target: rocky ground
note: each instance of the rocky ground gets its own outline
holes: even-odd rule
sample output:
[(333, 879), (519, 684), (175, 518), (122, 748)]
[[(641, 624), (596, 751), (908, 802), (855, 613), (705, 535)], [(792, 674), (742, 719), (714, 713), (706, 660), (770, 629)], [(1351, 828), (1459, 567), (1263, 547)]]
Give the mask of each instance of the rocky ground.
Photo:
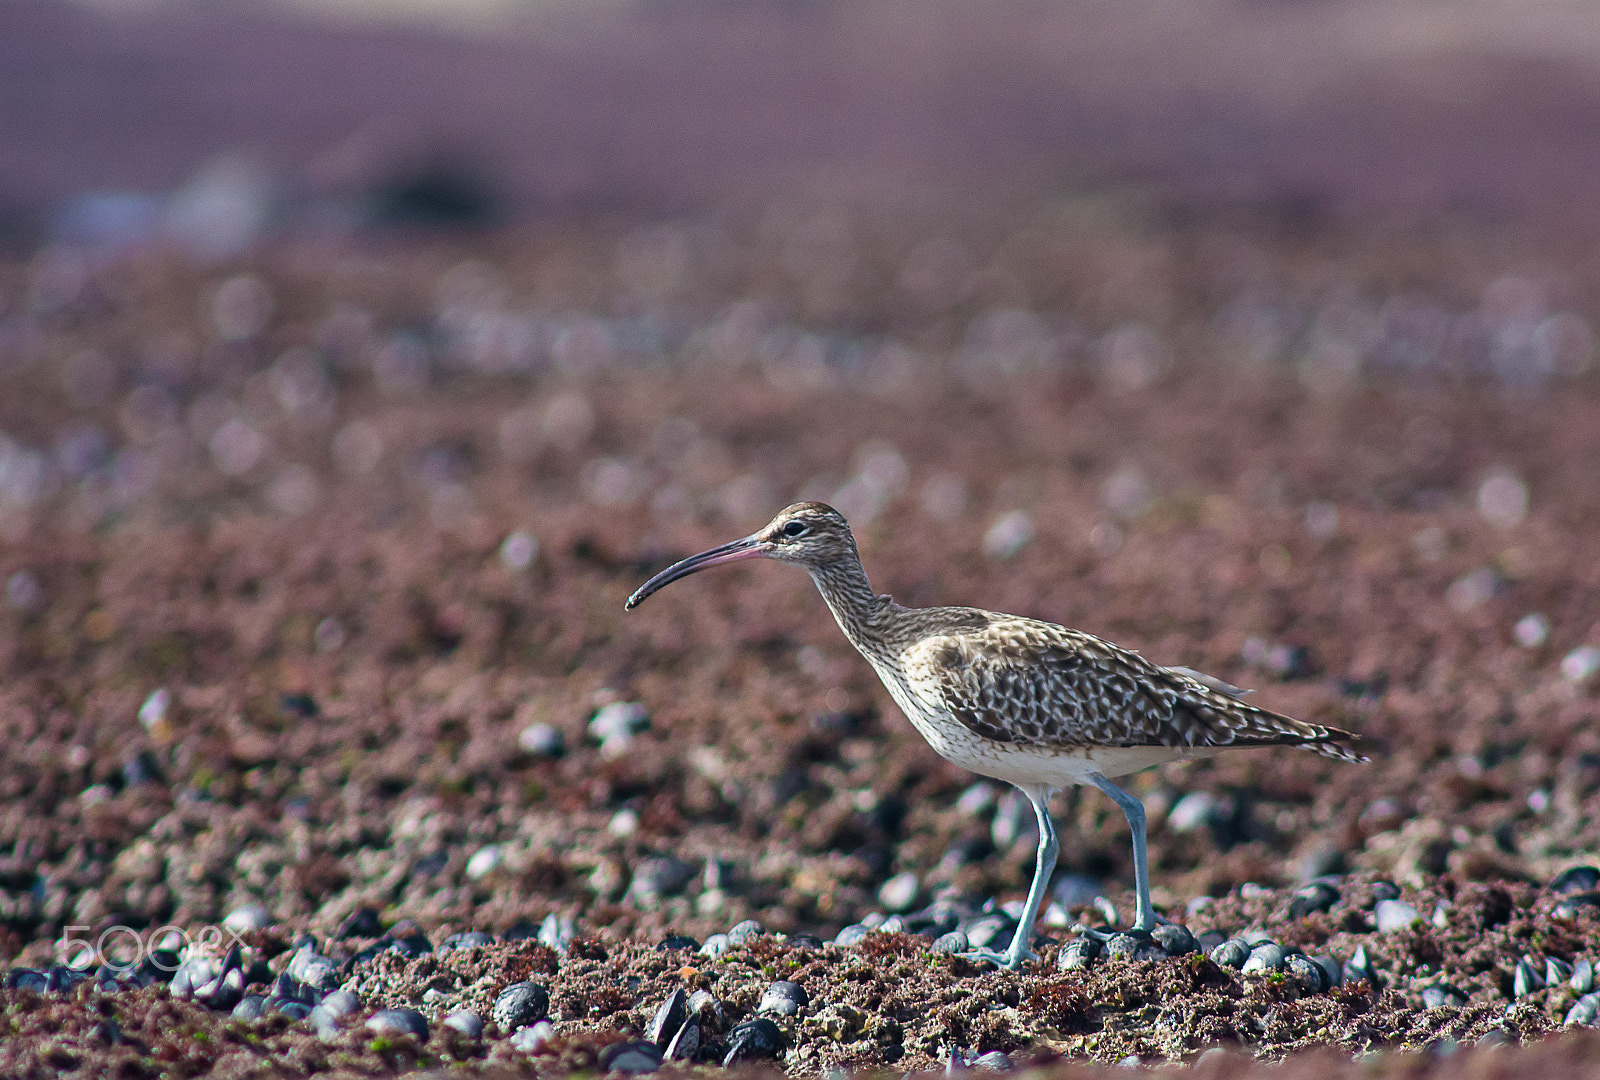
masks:
[[(713, 1065), (792, 1072), (1194, 1063), (1200, 1075), (1235, 1074), (1249, 1058), (1319, 1075), (1579, 1075), (1596, 1051), (1593, 964), (1600, 949), (1600, 743), (1594, 694), (1600, 682), (1600, 386), (1593, 369), (1593, 262), (1478, 235), (1259, 234), (1168, 222), (1097, 199), (978, 214), (804, 211), (640, 228), (570, 227), (481, 240), (295, 241), (208, 268), (155, 250), (92, 255), (56, 247), (0, 266), (0, 917), (0, 1074), (384, 1074), (424, 1067), (544, 1075)], [(1032, 823), (1019, 800), (939, 760), (899, 716), (800, 574), (773, 565), (708, 572), (625, 614), (623, 598), (669, 560), (749, 531), (794, 497), (825, 497), (851, 517), (876, 586), (913, 605), (962, 601), (1056, 620), (1250, 687), (1269, 708), (1361, 732), (1374, 760), (1358, 767), (1287, 751), (1242, 752), (1131, 779), (1149, 809), (1156, 905), (1176, 927), (1094, 948), (1072, 926), (1127, 922), (1132, 870), (1125, 822), (1097, 792), (1057, 797), (1063, 852), (1036, 964), (1012, 975), (955, 956), (966, 945), (1005, 941), (1032, 867)]]

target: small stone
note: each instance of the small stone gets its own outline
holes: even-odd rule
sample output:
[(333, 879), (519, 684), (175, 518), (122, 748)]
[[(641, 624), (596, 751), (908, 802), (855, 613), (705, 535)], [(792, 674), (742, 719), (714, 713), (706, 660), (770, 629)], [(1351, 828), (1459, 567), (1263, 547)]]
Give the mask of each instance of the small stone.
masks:
[(340, 989), (333, 991), (322, 998), (316, 1008), (327, 1012), (336, 1017), (351, 1015), (361, 1010), (361, 1001), (358, 995), (350, 991)]
[(1546, 958), (1543, 976), (1545, 985), (1552, 987), (1568, 981), (1573, 973), (1573, 966), (1555, 957)]
[(442, 1022), (444, 1027), (452, 1029), (469, 1038), (477, 1039), (481, 1037), (485, 1026), (481, 1017), (475, 1012), (471, 1010), (458, 1010), (448, 1015)]
[(626, 1075), (641, 1075), (656, 1072), (664, 1061), (662, 1051), (652, 1043), (640, 1041), (629, 1041), (606, 1046), (599, 1055), (599, 1065), (605, 1072)]
[(725, 1024), (726, 1018), (721, 1001), (710, 990), (700, 989), (689, 995), (688, 1008), (691, 1018), (699, 1017), (707, 1021), (715, 1027), (719, 1028)]
[(1192, 932), (1187, 927), (1177, 924), (1161, 924), (1152, 931), (1152, 937), (1157, 945), (1161, 947), (1168, 956), (1175, 957), (1189, 954), (1198, 951), (1199, 944)]
[(1475, 1047), (1486, 1049), (1492, 1047), (1511, 1044), (1512, 1038), (1504, 1028), (1493, 1028), (1486, 1032), (1476, 1040)]
[(268, 928), (271, 924), (270, 915), (264, 907), (258, 904), (246, 904), (231, 911), (223, 919), (223, 928), (240, 933)]
[(656, 1012), (644, 1036), (659, 1049), (665, 1051), (688, 1016), (687, 996), (682, 989), (675, 989), (663, 1002)]
[(955, 929), (941, 935), (933, 941), (931, 948), (932, 952), (947, 954), (958, 954), (969, 950), (970, 944), (965, 933), (959, 929)]
[(269, 1012), (275, 1012), (292, 1020), (300, 1020), (307, 1019), (313, 1007), (305, 1002), (269, 996), (266, 1001), (265, 1006)]
[(1543, 976), (1526, 957), (1518, 961), (1514, 972), (1513, 989), (1513, 998), (1521, 998), (1544, 988)]
[(1565, 894), (1560, 902), (1556, 904), (1552, 912), (1554, 919), (1571, 920), (1578, 918), (1585, 908), (1600, 907), (1600, 891), (1583, 892)]
[(788, 935), (786, 939), (789, 945), (797, 948), (820, 949), (824, 947), (824, 943), (820, 937), (810, 934), (800, 933)]
[(1586, 864), (1566, 869), (1557, 875), (1548, 885), (1548, 890), (1561, 895), (1593, 891), (1600, 887), (1600, 869)]
[(1576, 684), (1586, 683), (1600, 671), (1600, 648), (1592, 645), (1583, 645), (1574, 649), (1563, 658), (1560, 664), (1560, 672), (1565, 679)]
[(1342, 985), (1344, 978), (1343, 968), (1336, 959), (1323, 955), (1309, 958), (1322, 969), (1324, 988), (1331, 989)]
[(1571, 989), (1580, 995), (1587, 994), (1594, 989), (1594, 969), (1592, 961), (1588, 958), (1580, 958), (1574, 963), (1569, 982)]
[(258, 1020), (266, 1014), (266, 998), (258, 994), (249, 994), (244, 996), (232, 1011), (232, 1017), (239, 1020), (250, 1021)]
[(560, 729), (548, 724), (533, 724), (524, 728), (518, 735), (518, 746), (523, 752), (538, 757), (554, 759), (562, 756), (565, 752), (564, 735)]
[(532, 1025), (521, 1028), (514, 1032), (508, 1041), (512, 1048), (526, 1054), (535, 1054), (555, 1037), (554, 1027), (547, 1020), (542, 1020)]
[(602, 756), (613, 759), (623, 756), (630, 748), (635, 735), (647, 729), (649, 725), (648, 713), (642, 704), (635, 702), (613, 702), (600, 708), (591, 720), (589, 726), (590, 735), (599, 740)]
[(546, 989), (534, 983), (524, 981), (509, 985), (497, 995), (491, 1013), (491, 1019), (501, 1031), (509, 1033), (547, 1018), (549, 999)]
[(1229, 939), (1229, 935), (1221, 930), (1214, 929), (1205, 931), (1198, 935), (1197, 942), (1201, 951), (1210, 954), (1211, 950), (1224, 941)]
[(1340, 899), (1339, 890), (1331, 884), (1323, 881), (1315, 881), (1295, 891), (1287, 908), (1287, 916), (1291, 919), (1300, 919), (1312, 913), (1329, 911)]
[(1539, 613), (1530, 613), (1519, 619), (1513, 628), (1513, 638), (1520, 647), (1531, 650), (1541, 647), (1549, 637), (1550, 624), (1547, 618)]
[(880, 903), (891, 912), (908, 912), (915, 904), (920, 887), (920, 883), (915, 873), (905, 871), (892, 877), (880, 888), (878, 896)]
[(25, 968), (12, 968), (5, 974), (4, 985), (5, 989), (18, 989), (27, 990), (37, 993), (45, 992), (49, 979), (43, 972)]
[(541, 923), (538, 933), (538, 941), (561, 955), (566, 955), (576, 931), (575, 923), (570, 916), (563, 916), (551, 911)]
[(852, 947), (858, 945), (873, 932), (872, 928), (863, 924), (858, 923), (844, 926), (833, 940), (833, 944), (843, 947)]
[(743, 946), (753, 937), (764, 934), (765, 930), (761, 923), (751, 918), (734, 925), (726, 935), (729, 946), (734, 947)]
[(1356, 951), (1343, 967), (1343, 976), (1345, 981), (1357, 981), (1366, 980), (1376, 988), (1377, 982), (1376, 975), (1364, 946), (1358, 946)]
[(1205, 791), (1194, 791), (1186, 794), (1176, 801), (1168, 812), (1166, 822), (1168, 829), (1181, 833), (1194, 831), (1204, 827), (1211, 821), (1216, 807), (1216, 799)]
[(491, 934), (479, 931), (468, 931), (450, 935), (441, 942), (438, 949), (441, 953), (450, 951), (488, 946), (492, 945), (496, 942)]
[(1579, 998), (1577, 1002), (1568, 1010), (1564, 1020), (1564, 1026), (1594, 1026), (1600, 1015), (1600, 993), (1589, 993)]
[(1403, 901), (1394, 899), (1380, 900), (1374, 910), (1377, 932), (1382, 933), (1389, 933), (1407, 928), (1421, 921), (1421, 916), (1413, 906)]
[(1220, 966), (1235, 969), (1242, 969), (1251, 956), (1253, 950), (1243, 941), (1236, 938), (1226, 940), (1214, 947), (1209, 954), (1211, 960)]
[(1372, 883), (1370, 890), (1371, 896), (1374, 903), (1386, 900), (1398, 900), (1402, 892), (1395, 883), (1385, 880), (1379, 880)]
[(692, 1017), (683, 1023), (664, 1051), (665, 1059), (673, 1061), (693, 1061), (700, 1047), (702, 1040), (702, 1023), (696, 1018)]
[(967, 817), (977, 817), (993, 809), (997, 801), (997, 791), (994, 785), (986, 781), (980, 781), (966, 788), (958, 798), (955, 805), (958, 812)]
[(972, 1066), (975, 1069), (1000, 1072), (1011, 1071), (1014, 1066), (1010, 1058), (1005, 1052), (997, 1050), (981, 1055), (973, 1061)]
[(1263, 974), (1282, 970), (1287, 957), (1284, 948), (1272, 942), (1265, 942), (1254, 947), (1240, 970), (1246, 974)]
[(1425, 987), (1422, 991), (1422, 997), (1424, 1008), (1431, 1009), (1448, 1006), (1461, 1007), (1465, 1006), (1468, 1000), (1467, 995), (1456, 987), (1443, 983), (1435, 983)]
[(358, 908), (342, 921), (334, 937), (339, 940), (346, 940), (354, 938), (367, 939), (381, 937), (384, 931), (380, 914), (376, 908), (364, 906)]
[(771, 984), (764, 993), (756, 1011), (761, 1014), (772, 1013), (784, 1016), (793, 1016), (809, 1003), (809, 999), (803, 987), (792, 981), (780, 980)]
[(1149, 933), (1129, 932), (1113, 934), (1105, 945), (1105, 956), (1109, 959), (1135, 959), (1140, 950), (1151, 940)]
[(702, 944), (696, 939), (682, 934), (670, 934), (659, 942), (657, 948), (661, 950), (670, 950), (683, 949), (698, 950)]
[(504, 858), (500, 846), (492, 844), (481, 848), (472, 855), (465, 866), (465, 874), (468, 879), (475, 881), (483, 879), (499, 867)]
[(697, 949), (698, 955), (713, 959), (721, 956), (727, 952), (730, 947), (729, 937), (725, 934), (713, 934)]
[(1287, 957), (1284, 961), (1282, 970), (1286, 973), (1292, 983), (1304, 994), (1316, 994), (1328, 989), (1326, 974), (1321, 966), (1310, 958), (1303, 955), (1296, 954)]
[(1061, 971), (1077, 971), (1089, 969), (1102, 952), (1101, 942), (1094, 938), (1084, 937), (1067, 942), (1057, 955), (1057, 968)]
[(415, 1009), (404, 1008), (382, 1010), (368, 1018), (365, 1025), (367, 1029), (380, 1036), (393, 1036), (412, 1035), (420, 1042), (426, 1042), (428, 1037), (428, 1026), (425, 1017)]
[(972, 947), (978, 949), (994, 947), (1009, 942), (1014, 933), (1016, 925), (1015, 921), (1002, 913), (994, 913), (978, 919), (962, 928), (966, 934)]
[(765, 1018), (759, 1018), (739, 1025), (733, 1029), (728, 1040), (728, 1049), (723, 1061), (725, 1067), (739, 1062), (776, 1059), (782, 1050), (783, 1040), (781, 1031), (773, 1021)]

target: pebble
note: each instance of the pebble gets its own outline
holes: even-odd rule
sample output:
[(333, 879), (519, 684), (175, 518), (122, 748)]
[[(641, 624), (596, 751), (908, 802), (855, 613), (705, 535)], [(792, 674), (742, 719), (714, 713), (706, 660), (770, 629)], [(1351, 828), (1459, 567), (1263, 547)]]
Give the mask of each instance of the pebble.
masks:
[(547, 1021), (542, 1020), (537, 1023), (519, 1029), (513, 1033), (508, 1041), (513, 1049), (529, 1054), (536, 1053), (555, 1036), (554, 1026)]
[(710, 990), (700, 989), (689, 995), (688, 1008), (691, 1017), (699, 1017), (707, 1020), (720, 1028), (726, 1021), (725, 1013), (721, 1002)]
[(1240, 970), (1250, 958), (1252, 952), (1250, 946), (1243, 941), (1236, 938), (1223, 941), (1212, 949), (1209, 954), (1211, 960), (1221, 966)]
[(362, 1003), (358, 995), (350, 991), (340, 989), (333, 991), (322, 998), (313, 1011), (323, 1011), (335, 1017), (340, 1017), (353, 1014), (359, 1011)]
[(1096, 939), (1084, 937), (1067, 942), (1059, 952), (1057, 958), (1057, 967), (1059, 971), (1072, 971), (1087, 970), (1102, 953), (1102, 943)]
[(1586, 865), (1581, 865), (1566, 869), (1557, 875), (1548, 885), (1549, 891), (1560, 894), (1587, 892), (1600, 888), (1600, 868)]
[(266, 1014), (266, 997), (256, 994), (246, 994), (234, 1008), (231, 1015), (235, 1019), (250, 1021), (258, 1020)]
[(689, 936), (678, 934), (672, 934), (662, 939), (657, 948), (661, 950), (680, 949), (698, 950), (702, 944), (697, 940)]
[(1404, 929), (1420, 921), (1422, 917), (1413, 906), (1403, 901), (1395, 899), (1385, 899), (1378, 902), (1374, 910), (1377, 932), (1388, 933)]
[(702, 1040), (702, 1025), (698, 1019), (691, 1017), (681, 1026), (664, 1051), (667, 1060), (678, 1061), (692, 1061), (699, 1050)]
[(1555, 957), (1550, 957), (1545, 960), (1544, 981), (1547, 986), (1554, 986), (1569, 981), (1573, 973), (1573, 966)]
[(728, 1049), (723, 1061), (725, 1067), (739, 1062), (772, 1059), (776, 1059), (781, 1051), (783, 1043), (782, 1033), (774, 1022), (765, 1018), (759, 1018), (739, 1025), (733, 1029), (728, 1040)]
[(648, 713), (642, 704), (635, 702), (613, 702), (598, 709), (589, 725), (590, 735), (599, 740), (602, 756), (609, 758), (619, 758), (628, 751), (635, 735), (649, 728)]
[(1343, 967), (1343, 976), (1345, 981), (1355, 981), (1366, 980), (1375, 987), (1377, 986), (1377, 977), (1364, 946), (1358, 946), (1356, 951)]
[(1260, 974), (1283, 970), (1287, 958), (1285, 950), (1274, 942), (1265, 942), (1254, 947), (1240, 970), (1246, 974)]
[(1544, 988), (1544, 981), (1542, 976), (1526, 957), (1518, 961), (1514, 971), (1513, 990), (1513, 998), (1521, 998)]
[(972, 1068), (1000, 1072), (1013, 1070), (1013, 1063), (1010, 1058), (1005, 1052), (996, 1050), (981, 1055), (973, 1061)]
[(707, 938), (697, 951), (698, 955), (714, 959), (723, 955), (730, 949), (729, 935), (725, 934), (713, 934)]
[(524, 981), (507, 986), (496, 998), (491, 1013), (491, 1018), (501, 1031), (508, 1033), (545, 1019), (548, 1013), (549, 996), (546, 990), (535, 983)]
[(1594, 988), (1594, 969), (1592, 961), (1587, 958), (1580, 958), (1574, 963), (1569, 985), (1575, 992), (1581, 995), (1591, 992)]
[(1566, 920), (1576, 919), (1585, 908), (1600, 907), (1600, 891), (1583, 892), (1566, 894), (1553, 910), (1553, 917)]
[(774, 1013), (784, 1016), (794, 1016), (809, 1003), (809, 999), (803, 987), (792, 981), (780, 980), (772, 983), (763, 994), (757, 1009), (758, 1013)]
[(1167, 828), (1174, 832), (1183, 833), (1197, 830), (1207, 825), (1212, 818), (1216, 803), (1215, 798), (1207, 792), (1195, 791), (1186, 794), (1179, 799), (1168, 812), (1166, 822)]
[(1579, 998), (1577, 1002), (1568, 1010), (1564, 1019), (1564, 1026), (1593, 1026), (1600, 1017), (1600, 993), (1589, 993)]
[(656, 1012), (646, 1032), (646, 1038), (664, 1052), (688, 1017), (687, 996), (682, 989), (675, 989), (663, 1002)]
[(880, 889), (878, 895), (879, 902), (891, 912), (907, 912), (914, 906), (920, 889), (920, 883), (916, 874), (906, 871), (889, 878)]
[(599, 1065), (603, 1071), (628, 1075), (641, 1075), (656, 1072), (663, 1062), (663, 1052), (651, 1042), (629, 1041), (609, 1045), (599, 1054)]
[(1310, 958), (1299, 954), (1288, 956), (1284, 961), (1282, 969), (1293, 983), (1305, 994), (1321, 993), (1328, 988), (1327, 976), (1322, 966)]
[(461, 1010), (452, 1013), (443, 1020), (443, 1026), (454, 1030), (467, 1037), (476, 1039), (481, 1037), (485, 1026), (481, 1017), (475, 1012), (471, 1010)]
[(1330, 956), (1322, 955), (1309, 958), (1322, 969), (1324, 989), (1331, 989), (1342, 985), (1344, 978), (1343, 969), (1339, 962)]
[(561, 916), (551, 911), (541, 923), (538, 934), (538, 941), (564, 956), (567, 952), (576, 932), (575, 921), (569, 916)]
[(1422, 989), (1422, 999), (1425, 1008), (1432, 1009), (1447, 1006), (1461, 1007), (1466, 1005), (1468, 1000), (1466, 994), (1457, 988), (1445, 983), (1434, 983)]
[(275, 997), (270, 997), (266, 1001), (265, 1006), (268, 1011), (275, 1012), (292, 1020), (307, 1019), (313, 1007), (306, 1002)]
[(1229, 938), (1224, 931), (1214, 929), (1202, 932), (1196, 939), (1200, 950), (1208, 954), (1218, 945)]
[(477, 850), (467, 862), (464, 872), (467, 878), (474, 881), (481, 880), (499, 867), (503, 860), (502, 850), (499, 845), (491, 844)]
[(450, 935), (441, 942), (437, 951), (442, 953), (460, 949), (467, 949), (492, 945), (496, 942), (492, 935), (479, 931), (469, 931)]
[(224, 918), (222, 924), (224, 928), (240, 933), (268, 928), (271, 924), (270, 915), (261, 904), (247, 904), (230, 911)]
[(414, 1008), (384, 1009), (368, 1018), (365, 1025), (367, 1029), (380, 1036), (414, 1035), (420, 1042), (426, 1042), (428, 1037), (428, 1026), (425, 1017)]
[(531, 755), (549, 758), (560, 758), (565, 750), (563, 733), (560, 729), (548, 724), (532, 724), (522, 730), (518, 737), (518, 748)]
[(1398, 900), (1401, 894), (1401, 890), (1395, 883), (1385, 880), (1379, 880), (1372, 883), (1370, 890), (1371, 896), (1374, 903), (1386, 900)]
[(184, 1000), (193, 998), (197, 990), (206, 985), (221, 974), (220, 967), (210, 956), (196, 955), (185, 960), (174, 973), (170, 985), (170, 992), (173, 997)]
[(1311, 913), (1329, 911), (1340, 899), (1339, 890), (1330, 883), (1323, 881), (1315, 881), (1295, 891), (1287, 907), (1287, 916), (1291, 919), (1300, 919)]
[(872, 933), (872, 928), (864, 924), (857, 923), (843, 927), (833, 940), (833, 944), (843, 947), (850, 947), (858, 945)]
[(728, 944), (733, 947), (743, 946), (753, 937), (764, 934), (765, 930), (761, 923), (752, 919), (747, 919), (733, 926), (726, 936)]
[(963, 927), (971, 946), (978, 949), (1006, 945), (1015, 932), (1015, 921), (1002, 914), (996, 913), (984, 916)]
[(1163, 949), (1168, 956), (1176, 957), (1186, 955), (1197, 951), (1199, 947), (1197, 939), (1187, 927), (1177, 924), (1163, 924), (1151, 931), (1154, 942)]
[(969, 950), (970, 944), (965, 933), (959, 929), (955, 929), (941, 935), (933, 941), (931, 948), (932, 952), (948, 954), (958, 954)]
[(671, 855), (643, 859), (638, 863), (627, 893), (644, 908), (654, 907), (665, 897), (679, 893), (696, 877), (696, 869), (692, 865)]
[(973, 784), (963, 791), (956, 801), (956, 809), (963, 815), (969, 817), (977, 817), (989, 811), (996, 805), (997, 791), (994, 785), (986, 781), (980, 781)]

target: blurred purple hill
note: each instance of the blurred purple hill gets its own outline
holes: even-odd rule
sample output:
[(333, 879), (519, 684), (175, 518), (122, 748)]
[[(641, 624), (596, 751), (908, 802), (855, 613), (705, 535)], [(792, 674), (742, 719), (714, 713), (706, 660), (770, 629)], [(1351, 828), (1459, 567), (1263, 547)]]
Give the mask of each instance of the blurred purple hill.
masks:
[(1549, 2), (1447, 6), (1407, 2), (989, 3), (656, 3), (549, 9), (489, 34), (420, 24), (314, 20), (289, 9), (173, 2), (120, 13), (44, 0), (9, 0), (0, 7), (0, 200), (14, 222), (41, 212), (60, 229), (137, 227), (157, 194), (173, 192), (233, 154), (309, 215), (369, 213), (376, 192), (405, 214), (407, 198), (439, 197), (466, 216), (585, 214), (654, 215), (793, 194), (849, 197), (959, 192), (1015, 193), (1131, 186), (1182, 209), (1276, 215), (1295, 221), (1351, 214), (1397, 221), (1456, 217), (1590, 231), (1600, 222), (1600, 8)]

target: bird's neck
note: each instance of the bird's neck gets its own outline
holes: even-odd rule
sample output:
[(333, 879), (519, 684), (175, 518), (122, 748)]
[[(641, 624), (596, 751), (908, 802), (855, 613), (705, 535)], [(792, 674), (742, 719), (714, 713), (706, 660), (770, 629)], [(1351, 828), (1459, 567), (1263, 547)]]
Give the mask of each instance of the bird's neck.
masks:
[(859, 650), (882, 641), (888, 615), (895, 606), (889, 597), (875, 595), (858, 557), (836, 561), (825, 567), (812, 568), (809, 572), (843, 632)]

